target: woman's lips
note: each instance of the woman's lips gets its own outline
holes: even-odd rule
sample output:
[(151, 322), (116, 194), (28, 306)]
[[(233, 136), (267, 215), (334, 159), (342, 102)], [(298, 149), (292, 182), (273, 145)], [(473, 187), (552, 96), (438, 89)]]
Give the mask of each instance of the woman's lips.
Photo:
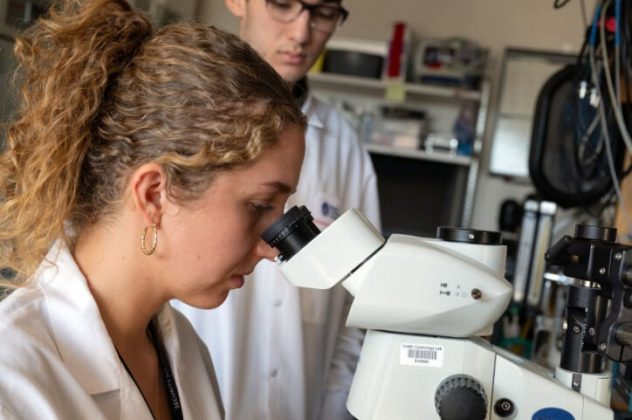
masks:
[(243, 275), (233, 275), (229, 279), (233, 288), (240, 288), (244, 285), (245, 281), (245, 279)]

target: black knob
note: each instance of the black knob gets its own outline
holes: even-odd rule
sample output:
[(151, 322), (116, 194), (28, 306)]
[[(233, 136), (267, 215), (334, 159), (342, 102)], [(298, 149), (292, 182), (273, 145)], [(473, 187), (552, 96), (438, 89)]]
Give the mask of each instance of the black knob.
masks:
[(587, 225), (577, 224), (575, 230), (575, 237), (579, 239), (596, 240), (600, 240), (610, 242), (614, 242), (616, 239), (617, 230), (616, 228), (593, 225)]
[(500, 417), (506, 418), (512, 416), (515, 412), (515, 407), (514, 403), (510, 400), (506, 398), (500, 398), (494, 405), (494, 412)]
[(435, 408), (441, 420), (484, 420), (487, 416), (487, 399), (486, 394), (482, 386), (475, 378), (465, 375), (455, 375), (445, 379), (437, 388), (435, 395)]

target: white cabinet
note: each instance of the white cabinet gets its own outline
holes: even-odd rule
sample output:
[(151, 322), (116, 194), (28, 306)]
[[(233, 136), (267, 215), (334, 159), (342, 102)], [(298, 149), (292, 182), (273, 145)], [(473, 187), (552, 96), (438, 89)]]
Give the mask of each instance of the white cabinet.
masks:
[[(475, 109), (475, 132), (471, 155), (462, 155), (441, 151), (428, 152), (423, 148), (405, 148), (367, 142), (366, 146), (371, 155), (377, 173), (384, 234), (405, 233), (428, 236), (434, 236), (437, 225), (470, 227), (479, 166), (479, 161), (485, 128), (489, 96), (489, 81), (483, 80), (478, 91), (422, 84), (406, 84), (394, 86), (382, 80), (323, 73), (309, 74), (309, 86), (316, 95), (339, 106), (349, 116), (355, 121), (362, 132), (364, 116), (383, 106), (394, 106), (423, 111), (429, 124), (428, 130), (431, 135), (447, 138), (453, 136), (453, 125), (464, 105)], [(404, 93), (404, 99), (398, 102), (388, 98), (392, 93), (389, 89), (396, 89), (396, 93)]]

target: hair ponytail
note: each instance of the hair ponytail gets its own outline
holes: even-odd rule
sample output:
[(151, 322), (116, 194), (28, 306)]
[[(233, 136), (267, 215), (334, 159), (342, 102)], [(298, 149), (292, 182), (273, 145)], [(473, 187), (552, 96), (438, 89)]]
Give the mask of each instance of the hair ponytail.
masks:
[(16, 122), (8, 126), (8, 151), (0, 156), (0, 204), (0, 267), (11, 267), (18, 273), (18, 285), (32, 274), (54, 240), (60, 237), (72, 245), (72, 238), (63, 231), (67, 223), (78, 236), (86, 227), (111, 217), (114, 221), (123, 202), (130, 173), (143, 163), (156, 162), (164, 169), (169, 198), (181, 202), (195, 200), (206, 190), (216, 174), (251, 162), (277, 143), (282, 131), (290, 124), (305, 128), (305, 119), (283, 80), (249, 45), (235, 36), (207, 26), (189, 23), (172, 24), (152, 33), (150, 24), (123, 0), (89, 0), (83, 4), (68, 0), (54, 9), (49, 18), (40, 21), (17, 42), (16, 50), (22, 82), (23, 105)]
[(40, 20), (16, 40), (15, 54), (18, 62), (17, 79), (21, 84), (21, 102), (16, 121), (7, 127), (7, 150), (0, 157), (0, 268), (9, 267), (17, 272), (16, 285), (32, 273), (56, 238), (65, 237), (64, 224), (76, 206), (82, 168), (85, 157), (94, 139), (95, 126), (100, 112), (117, 77), (128, 65), (144, 42), (151, 34), (151, 25), (141, 14), (134, 12), (125, 0), (99, 0), (83, 2), (64, 0), (52, 6), (49, 17)]

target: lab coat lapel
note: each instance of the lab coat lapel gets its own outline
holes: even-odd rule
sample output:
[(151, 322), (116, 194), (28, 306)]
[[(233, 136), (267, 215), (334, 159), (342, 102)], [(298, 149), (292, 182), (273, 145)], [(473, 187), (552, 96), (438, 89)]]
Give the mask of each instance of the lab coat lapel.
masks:
[(120, 388), (119, 365), (116, 351), (104, 325), (95, 301), (87, 286), (86, 280), (66, 246), (58, 240), (47, 256), (46, 261), (55, 261), (55, 265), (44, 261), (42, 265), (42, 283), (48, 283), (44, 289), (46, 293), (52, 331), (62, 359), (74, 376), (90, 394), (102, 393)]
[(323, 116), (318, 113), (318, 109), (311, 93), (309, 93), (307, 98), (303, 104), (302, 111), (305, 115), (309, 115), (308, 124), (311, 127), (318, 129), (323, 129), (325, 128), (323, 120)]

